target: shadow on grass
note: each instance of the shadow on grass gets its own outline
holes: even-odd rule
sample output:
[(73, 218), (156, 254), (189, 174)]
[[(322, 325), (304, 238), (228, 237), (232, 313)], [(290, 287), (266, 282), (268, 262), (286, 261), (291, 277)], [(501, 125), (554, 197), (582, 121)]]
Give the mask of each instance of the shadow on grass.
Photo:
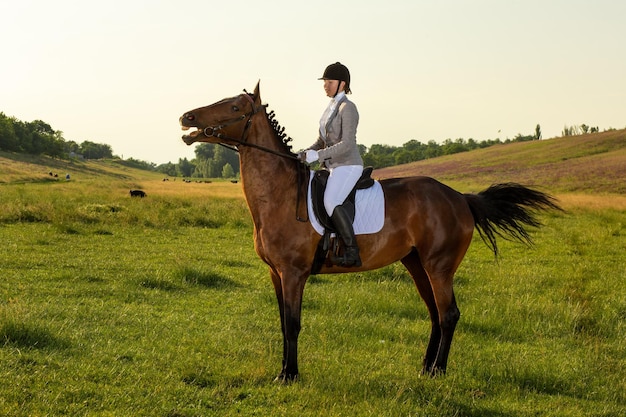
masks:
[(40, 349), (44, 350), (51, 349), (64, 349), (69, 347), (69, 343), (53, 334), (47, 329), (35, 326), (28, 325), (24, 323), (9, 321), (0, 325), (0, 347), (5, 346), (11, 346), (23, 349)]
[(482, 374), (481, 377), (489, 380), (497, 385), (505, 386), (509, 385), (527, 393), (542, 394), (552, 396), (556, 396), (576, 398), (582, 399), (588, 396), (588, 392), (581, 391), (577, 385), (577, 381), (567, 376), (551, 372), (547, 369), (536, 370), (532, 369), (521, 369), (508, 367), (502, 374)]
[(237, 288), (241, 286), (238, 283), (229, 278), (217, 273), (209, 271), (201, 271), (193, 268), (185, 267), (175, 272), (175, 276), (187, 284), (216, 289)]
[(182, 376), (182, 382), (188, 385), (193, 386), (200, 388), (211, 388), (217, 386), (220, 380), (219, 377), (214, 375), (210, 372), (204, 369), (199, 369), (199, 370), (190, 372)]
[(253, 267), (250, 263), (239, 260), (225, 260), (220, 263), (223, 265), (229, 267), (246, 267), (244, 268)]
[(462, 330), (465, 332), (471, 333), (494, 340), (503, 341), (514, 343), (522, 343), (526, 341), (528, 336), (521, 331), (514, 328), (506, 323), (502, 323), (491, 325), (487, 323), (483, 323), (470, 319), (468, 319), (462, 323)]
[(175, 291), (180, 289), (180, 287), (173, 283), (167, 280), (158, 278), (148, 278), (141, 281), (140, 284), (143, 288), (154, 289), (165, 291)]
[(570, 379), (546, 372), (540, 372), (523, 370), (519, 370), (512, 375), (508, 382), (517, 385), (519, 388), (528, 392), (538, 393), (555, 396), (556, 395), (565, 396), (569, 396), (577, 398), (583, 398), (585, 394), (577, 391), (575, 384)]

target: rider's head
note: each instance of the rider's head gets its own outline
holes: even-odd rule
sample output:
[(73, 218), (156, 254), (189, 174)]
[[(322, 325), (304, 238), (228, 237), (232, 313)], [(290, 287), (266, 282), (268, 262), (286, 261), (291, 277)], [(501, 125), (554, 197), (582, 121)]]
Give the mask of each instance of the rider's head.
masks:
[[(347, 67), (339, 62), (337, 62), (327, 66), (320, 80), (324, 80), (325, 84), (324, 87), (328, 96), (333, 97), (337, 95), (340, 91), (344, 91), (347, 95), (351, 93), (350, 86), (350, 74)], [(336, 80), (336, 88), (328, 89), (326, 80), (327, 81), (331, 81), (334, 86)]]

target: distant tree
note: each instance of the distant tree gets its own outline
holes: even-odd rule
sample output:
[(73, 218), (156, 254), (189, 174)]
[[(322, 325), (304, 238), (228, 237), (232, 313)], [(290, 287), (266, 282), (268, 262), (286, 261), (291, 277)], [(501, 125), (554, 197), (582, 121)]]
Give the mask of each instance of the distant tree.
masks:
[(235, 173), (233, 167), (228, 163), (227, 163), (223, 166), (222, 173), (222, 178), (233, 178), (235, 177)]
[(74, 141), (70, 140), (70, 141), (65, 142), (64, 149), (67, 154), (69, 154), (72, 152), (77, 153), (75, 154), (80, 154), (80, 145)]
[(442, 155), (441, 148), (434, 140), (430, 140), (429, 142), (428, 140), (427, 146), (425, 150), (424, 155), (427, 159), (429, 158), (433, 158)]
[(410, 162), (417, 161), (425, 159), (424, 152), (426, 145), (416, 140), (413, 139), (403, 144), (401, 150), (396, 151), (396, 154), (402, 150), (407, 151), (410, 159), (409, 163)]
[(131, 167), (144, 170), (153, 171), (156, 169), (156, 164), (146, 161), (135, 159), (131, 157), (125, 160), (121, 160), (118, 162), (122, 165)]
[(195, 168), (193, 172), (192, 176), (198, 178), (210, 178), (211, 169), (212, 161), (211, 159), (206, 159), (196, 158), (194, 160)]
[(206, 143), (202, 143), (195, 147), (196, 158), (194, 159), (195, 169), (192, 173), (193, 177), (204, 178), (218, 178), (222, 176), (222, 170), (226, 164), (230, 164), (234, 172), (235, 177), (239, 171), (239, 157), (238, 152), (216, 144)]
[(480, 143), (475, 140), (471, 138), (467, 140), (467, 146), (468, 150), (478, 149), (480, 147)]
[(540, 124), (537, 124), (535, 130), (535, 140), (540, 140), (542, 139), (542, 135), (541, 128)]
[(179, 159), (179, 161), (177, 165), (177, 173), (179, 176), (186, 177), (191, 177), (195, 167), (187, 158), (181, 158), (183, 159)]
[(515, 138), (511, 140), (507, 139), (508, 142), (523, 142), (536, 140), (536, 136), (534, 135), (523, 135), (520, 133), (518, 134), (517, 134)]
[(0, 149), (13, 152), (15, 151), (19, 151), (19, 139), (14, 129), (14, 119), (7, 117), (4, 113), (0, 112)]
[(62, 157), (66, 154), (65, 149), (65, 141), (62, 135), (62, 131), (55, 131), (49, 142), (45, 153), (52, 157)]
[(407, 150), (402, 148), (398, 150), (393, 153), (394, 157), (394, 161), (395, 165), (405, 164), (414, 161), (412, 157), (412, 154)]
[(398, 148), (393, 146), (376, 144), (370, 147), (366, 155), (364, 155), (364, 164), (373, 166), (378, 168), (382, 167), (393, 166), (395, 163), (395, 158), (393, 154)]
[(441, 150), (442, 155), (449, 155), (462, 152), (467, 151), (467, 148), (464, 139), (460, 138), (453, 141), (450, 139), (446, 139), (443, 143)]
[(214, 157), (215, 152), (215, 148), (219, 146), (215, 144), (209, 143), (200, 143), (195, 147), (194, 151), (196, 158), (201, 160), (210, 159)]
[(50, 125), (40, 120), (36, 120), (25, 124), (24, 125), (28, 139), (29, 153), (36, 154), (41, 154), (45, 153), (49, 143), (53, 141), (54, 130), (52, 129)]
[(156, 171), (164, 174), (170, 176), (174, 177), (177, 176), (177, 169), (175, 164), (171, 162), (169, 162), (156, 166)]
[(224, 153), (224, 159), (226, 163), (230, 164), (235, 174), (235, 175), (239, 173), (240, 166), (239, 153), (236, 151), (226, 148), (220, 146), (221, 149)]
[(113, 156), (112, 149), (110, 145), (106, 144), (102, 144), (96, 143), (89, 141), (83, 141), (80, 145), (80, 152), (84, 157), (86, 159), (93, 159), (112, 158)]
[(563, 130), (562, 135), (563, 137), (579, 135), (581, 134), (582, 130), (580, 126), (573, 125), (568, 127), (566, 124)]

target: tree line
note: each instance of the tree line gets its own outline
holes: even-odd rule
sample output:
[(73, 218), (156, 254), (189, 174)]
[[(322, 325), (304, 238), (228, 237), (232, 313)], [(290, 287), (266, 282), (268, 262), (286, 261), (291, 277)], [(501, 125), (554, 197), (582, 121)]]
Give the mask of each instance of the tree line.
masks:
[[(80, 143), (64, 140), (62, 131), (56, 131), (48, 124), (40, 120), (24, 122), (0, 112), (0, 150), (50, 156), (56, 158), (74, 158), (89, 159), (116, 158), (110, 145), (86, 141)], [(375, 144), (369, 147), (358, 145), (365, 165), (377, 168), (388, 167), (487, 147), (499, 144), (538, 140), (542, 139), (541, 126), (537, 124), (533, 133), (526, 135), (519, 134), (512, 139), (494, 139), (479, 141), (472, 139), (447, 139), (440, 143), (431, 140), (426, 143), (413, 139), (400, 146), (381, 144)], [(159, 165), (149, 162), (130, 158), (118, 161), (127, 166), (159, 172), (172, 177), (201, 178), (235, 178), (239, 176), (239, 159), (236, 151), (215, 144), (201, 143), (195, 147), (195, 159), (180, 158), (177, 163), (171, 162)], [(598, 128), (583, 124), (565, 127), (562, 133), (562, 137), (598, 132)]]
[(89, 141), (85, 141), (79, 144), (73, 141), (66, 141), (63, 137), (63, 132), (54, 130), (48, 123), (40, 120), (35, 120), (31, 122), (24, 122), (0, 112), (0, 150), (37, 155), (46, 155), (56, 158), (74, 157), (88, 159), (113, 158), (112, 146)]
[(196, 157), (191, 160), (184, 158), (179, 159), (178, 163), (167, 162), (156, 167), (157, 171), (169, 176), (177, 176), (191, 178), (236, 178), (239, 174), (239, 156), (237, 152), (216, 144), (206, 143), (198, 143), (194, 150)]
[[(491, 146), (513, 142), (536, 140), (541, 139), (540, 126), (534, 135), (517, 135), (514, 139), (477, 141), (473, 139), (466, 140), (461, 138), (456, 140), (446, 139), (441, 145), (433, 140), (425, 143), (412, 139), (401, 146), (375, 144), (368, 148), (364, 145), (358, 145), (365, 165), (380, 168), (402, 164)], [(239, 176), (239, 162), (237, 152), (215, 144), (205, 143), (199, 143), (195, 149), (196, 158), (191, 160), (184, 158), (175, 163), (170, 162), (156, 167), (158, 171), (170, 176), (178, 176), (194, 178), (230, 178)]]

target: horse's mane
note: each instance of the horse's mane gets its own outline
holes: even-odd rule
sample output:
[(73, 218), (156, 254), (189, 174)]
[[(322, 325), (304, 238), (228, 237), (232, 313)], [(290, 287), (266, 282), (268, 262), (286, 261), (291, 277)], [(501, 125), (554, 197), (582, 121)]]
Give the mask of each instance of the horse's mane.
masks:
[(275, 118), (275, 114), (272, 109), (267, 115), (269, 123), (278, 139), (284, 146), (286, 151), (290, 154), (294, 154), (292, 150), (292, 146), (290, 143), (294, 140), (285, 133), (285, 128), (281, 126)]

